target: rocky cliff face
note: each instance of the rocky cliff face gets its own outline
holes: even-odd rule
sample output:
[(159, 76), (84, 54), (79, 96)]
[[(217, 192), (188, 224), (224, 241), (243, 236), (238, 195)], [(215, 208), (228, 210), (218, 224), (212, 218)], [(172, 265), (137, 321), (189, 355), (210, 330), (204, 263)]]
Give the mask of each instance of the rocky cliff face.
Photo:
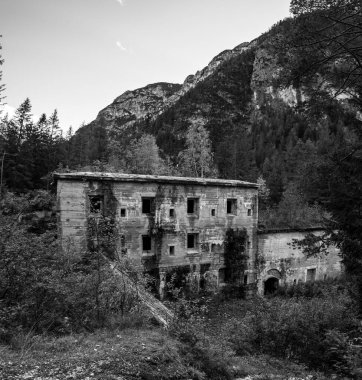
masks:
[(127, 91), (115, 99), (113, 103), (101, 110), (97, 116), (95, 123), (100, 122), (110, 128), (113, 122), (117, 120), (117, 126), (125, 129), (132, 126), (136, 121), (148, 118), (154, 120), (166, 110), (174, 105), (185, 94), (214, 73), (217, 68), (223, 63), (236, 56), (250, 47), (250, 43), (243, 43), (231, 50), (226, 50), (219, 54), (204, 68), (193, 75), (189, 75), (185, 80), (183, 84), (159, 83), (151, 84), (133, 91)]

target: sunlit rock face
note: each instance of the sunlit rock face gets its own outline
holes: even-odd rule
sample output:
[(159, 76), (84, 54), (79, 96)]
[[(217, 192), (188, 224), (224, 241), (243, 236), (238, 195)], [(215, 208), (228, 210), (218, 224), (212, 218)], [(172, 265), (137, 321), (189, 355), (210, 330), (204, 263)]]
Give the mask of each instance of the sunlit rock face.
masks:
[(136, 121), (142, 119), (154, 119), (160, 114), (173, 105), (183, 96), (189, 91), (197, 86), (197, 84), (203, 81), (214, 73), (221, 64), (245, 50), (249, 48), (249, 43), (242, 43), (233, 49), (224, 51), (216, 56), (206, 67), (199, 71), (194, 75), (189, 75), (182, 85), (162, 82), (148, 85), (142, 88), (131, 91), (127, 91), (115, 99), (112, 104), (100, 111), (95, 121), (102, 121), (104, 123), (109, 124), (116, 120), (119, 128), (120, 124), (124, 127), (130, 126)]
[(167, 99), (180, 89), (182, 85), (167, 83), (155, 83), (142, 88), (137, 89), (133, 91), (127, 91), (115, 99), (112, 104), (111, 104), (99, 112), (96, 120), (103, 119), (110, 122), (116, 119), (121, 119), (126, 123), (158, 113), (162, 108)]

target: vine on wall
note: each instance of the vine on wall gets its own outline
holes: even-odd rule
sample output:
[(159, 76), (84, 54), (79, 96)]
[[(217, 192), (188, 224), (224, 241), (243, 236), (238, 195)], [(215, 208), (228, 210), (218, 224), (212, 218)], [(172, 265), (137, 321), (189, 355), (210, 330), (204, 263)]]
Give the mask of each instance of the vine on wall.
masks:
[(234, 230), (229, 228), (226, 233), (224, 244), (225, 278), (225, 282), (236, 285), (241, 285), (243, 281), (243, 274), (246, 267), (248, 256), (246, 252), (247, 233), (246, 229), (238, 229)]

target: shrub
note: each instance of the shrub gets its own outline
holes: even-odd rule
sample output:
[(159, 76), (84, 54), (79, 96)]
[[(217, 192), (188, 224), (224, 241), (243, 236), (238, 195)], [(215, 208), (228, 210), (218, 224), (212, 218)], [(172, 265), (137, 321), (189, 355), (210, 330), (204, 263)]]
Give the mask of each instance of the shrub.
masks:
[(235, 321), (230, 327), (229, 335), (233, 338), (230, 339), (236, 352), (241, 355), (252, 352), (259, 352), (306, 363), (309, 367), (325, 370), (332, 368), (345, 373), (351, 373), (353, 359), (347, 360), (345, 355), (354, 355), (351, 349), (350, 340), (350, 332), (355, 330), (357, 325), (357, 315), (354, 311), (350, 300), (346, 291), (340, 291), (331, 289), (330, 293), (321, 297), (309, 298), (303, 297), (262, 299), (254, 300), (245, 317)]

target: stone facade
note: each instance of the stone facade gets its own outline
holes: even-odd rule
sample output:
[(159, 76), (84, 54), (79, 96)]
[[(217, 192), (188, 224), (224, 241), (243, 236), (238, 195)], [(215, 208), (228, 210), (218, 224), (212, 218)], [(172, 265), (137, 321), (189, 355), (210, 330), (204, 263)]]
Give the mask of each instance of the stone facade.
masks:
[(87, 231), (90, 218), (94, 220), (101, 214), (115, 221), (118, 237), (116, 247), (119, 255), (125, 254), (132, 259), (135, 263), (157, 273), (159, 280), (161, 296), (166, 280), (166, 273), (173, 268), (184, 267), (193, 273), (199, 279), (211, 279), (218, 287), (224, 283), (225, 266), (224, 259), (224, 247), (226, 229), (245, 229), (247, 233), (245, 252), (248, 258), (242, 281), (250, 290), (257, 289), (261, 295), (272, 291), (281, 284), (290, 285), (303, 281), (322, 280), (340, 275), (341, 265), (337, 250), (331, 247), (329, 255), (320, 258), (305, 258), (304, 254), (290, 245), (293, 239), (301, 239), (307, 232), (289, 231), (277, 231), (261, 232), (257, 230), (258, 214), (257, 184), (232, 180), (207, 179), (102, 173), (56, 173), (59, 229), (63, 244), (66, 249), (73, 248), (77, 251), (87, 248)]
[(256, 283), (255, 262), (257, 243), (258, 200), (257, 196), (258, 186), (252, 183), (232, 180), (204, 179), (101, 173), (68, 173), (56, 174), (59, 226), (64, 246), (75, 245), (76, 249), (86, 248), (88, 219), (98, 212), (111, 216), (116, 220), (119, 236), (117, 247), (119, 253), (125, 253), (137, 263), (141, 265), (147, 262), (149, 269), (157, 268), (159, 272), (161, 288), (165, 281), (165, 274), (170, 268), (187, 266), (198, 276), (204, 276), (206, 272), (214, 278), (218, 285), (223, 282), (224, 267), (223, 252), (223, 245), (227, 228), (247, 230), (246, 253), (249, 257), (247, 265), (245, 281), (249, 283)]

